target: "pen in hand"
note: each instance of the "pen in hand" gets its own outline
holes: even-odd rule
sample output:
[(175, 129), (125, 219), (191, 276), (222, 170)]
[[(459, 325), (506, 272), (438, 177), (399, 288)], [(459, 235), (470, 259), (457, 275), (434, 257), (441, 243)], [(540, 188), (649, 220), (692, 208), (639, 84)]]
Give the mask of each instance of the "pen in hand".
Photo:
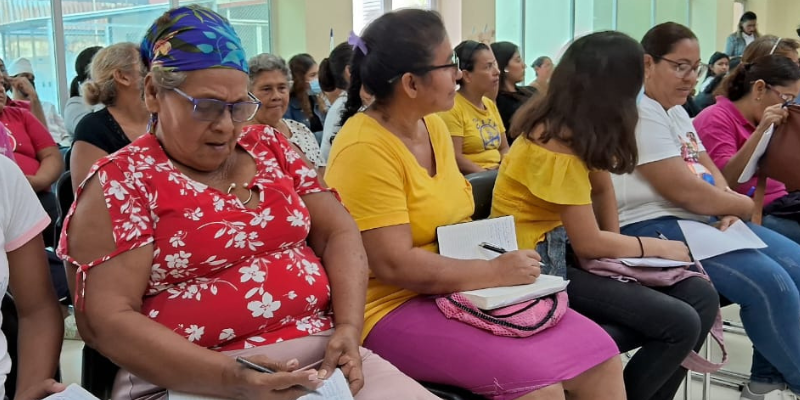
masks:
[[(270, 374), (274, 374), (277, 372), (269, 368), (252, 362), (241, 357), (236, 357), (235, 360), (238, 363), (242, 365), (246, 368), (259, 372)], [(309, 393), (320, 394), (317, 390), (310, 389), (304, 386), (296, 385), (304, 390)]]
[[(479, 248), (480, 247), (490, 251), (500, 254), (504, 254), (508, 251), (503, 248), (499, 246), (487, 242), (483, 242), (479, 244)], [(539, 264), (540, 267), (544, 267), (546, 265), (540, 261)]]
[(657, 230), (656, 232), (658, 236), (659, 239), (664, 240), (669, 240), (664, 234)]

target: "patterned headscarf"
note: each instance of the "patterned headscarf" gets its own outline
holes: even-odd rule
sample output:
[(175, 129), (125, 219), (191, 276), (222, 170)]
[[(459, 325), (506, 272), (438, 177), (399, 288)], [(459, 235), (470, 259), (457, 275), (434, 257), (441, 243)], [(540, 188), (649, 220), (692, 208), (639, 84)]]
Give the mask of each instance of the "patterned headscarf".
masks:
[(149, 70), (182, 71), (190, 71), (214, 68), (230, 68), (248, 73), (247, 59), (240, 39), (234, 29), (226, 19), (210, 9), (196, 5), (187, 5), (170, 10), (165, 17), (169, 18), (169, 23), (159, 24), (160, 18), (149, 28), (140, 46), (140, 52), (143, 63)]

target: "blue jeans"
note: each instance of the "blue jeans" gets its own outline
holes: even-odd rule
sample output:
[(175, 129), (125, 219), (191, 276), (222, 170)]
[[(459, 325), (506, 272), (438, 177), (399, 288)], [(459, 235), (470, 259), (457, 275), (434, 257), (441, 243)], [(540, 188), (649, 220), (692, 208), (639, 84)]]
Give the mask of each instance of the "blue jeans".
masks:
[[(764, 227), (749, 223), (749, 227), (769, 246), (765, 249), (736, 251), (704, 260), (703, 265), (719, 293), (741, 306), (741, 318), (747, 333), (754, 344), (754, 351), (751, 369), (751, 381), (768, 383), (787, 383), (793, 392), (800, 393), (800, 289), (800, 245)], [(670, 239), (686, 241), (676, 219), (667, 217), (632, 224), (621, 228), (625, 235), (656, 237), (658, 230)]]
[(769, 215), (765, 215), (763, 218), (762, 225), (767, 228), (780, 234), (790, 239), (796, 243), (800, 243), (800, 223), (793, 220)]

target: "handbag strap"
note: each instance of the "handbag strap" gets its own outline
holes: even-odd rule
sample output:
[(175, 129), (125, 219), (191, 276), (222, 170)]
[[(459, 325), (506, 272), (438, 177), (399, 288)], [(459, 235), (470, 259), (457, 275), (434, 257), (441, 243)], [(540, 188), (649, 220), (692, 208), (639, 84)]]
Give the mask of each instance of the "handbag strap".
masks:
[[(710, 335), (714, 341), (718, 344), (722, 352), (722, 361), (719, 363), (715, 363), (702, 357), (695, 351), (691, 352), (681, 365), (685, 368), (692, 371), (703, 373), (711, 373), (719, 370), (728, 362), (728, 354), (724, 340), (724, 333), (722, 316), (720, 308), (717, 314), (713, 325), (710, 331)], [(700, 275), (705, 279), (711, 282), (710, 278), (700, 262), (696, 260), (695, 265), (698, 270)], [(710, 346), (712, 343), (706, 343), (706, 346)]]
[[(512, 323), (503, 319), (518, 314), (518, 312), (507, 315), (496, 317), (464, 305), (455, 300), (451, 295), (446, 296), (446, 299), (457, 308), (475, 317), (490, 323), (522, 331), (536, 331), (546, 324), (554, 316), (558, 306), (558, 298), (557, 293), (546, 297), (552, 297), (553, 304), (546, 316), (533, 326), (524, 326)], [(523, 310), (529, 309), (539, 303), (540, 298), (526, 306)]]

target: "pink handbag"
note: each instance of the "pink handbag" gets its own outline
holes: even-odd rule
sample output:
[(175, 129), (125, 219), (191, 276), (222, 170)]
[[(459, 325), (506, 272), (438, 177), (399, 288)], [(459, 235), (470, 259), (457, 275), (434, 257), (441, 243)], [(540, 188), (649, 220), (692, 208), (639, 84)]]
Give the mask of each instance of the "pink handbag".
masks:
[[(579, 263), (583, 269), (593, 274), (625, 282), (637, 283), (649, 287), (666, 287), (692, 277), (701, 277), (710, 282), (710, 279), (700, 263), (695, 261), (695, 266), (699, 272), (691, 271), (688, 266), (680, 266), (664, 268), (640, 267), (629, 267), (617, 260), (611, 259), (597, 259), (593, 260), (579, 259)], [(716, 363), (705, 359), (695, 352), (690, 353), (688, 357), (683, 361), (682, 366), (687, 369), (702, 373), (711, 373), (720, 370), (728, 360), (728, 356), (724, 342), (723, 331), (722, 313), (718, 313), (710, 334), (720, 347), (722, 352), (722, 362)]]
[(497, 336), (516, 337), (528, 337), (558, 324), (568, 308), (568, 298), (565, 290), (551, 295), (489, 311), (479, 309), (460, 293), (456, 293), (437, 298), (436, 303), (439, 308), (448, 319), (455, 319), (481, 329), (489, 331)]

